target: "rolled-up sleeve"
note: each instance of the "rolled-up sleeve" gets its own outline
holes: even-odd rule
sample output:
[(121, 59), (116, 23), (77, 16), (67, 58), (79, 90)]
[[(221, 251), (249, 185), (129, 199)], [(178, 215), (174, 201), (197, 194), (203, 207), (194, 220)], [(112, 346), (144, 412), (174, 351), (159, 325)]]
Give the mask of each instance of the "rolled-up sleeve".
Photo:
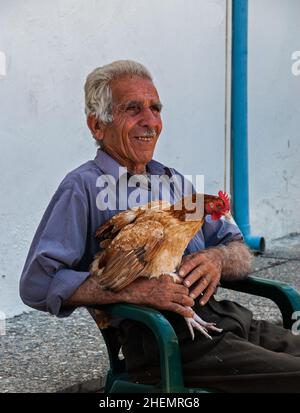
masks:
[(230, 242), (235, 241), (243, 240), (243, 236), (240, 230), (236, 224), (231, 223), (227, 221), (223, 218), (217, 221), (213, 221), (210, 216), (207, 216), (204, 224), (202, 228), (203, 233), (205, 242), (205, 246), (206, 248), (215, 246), (220, 245), (225, 245)]
[(74, 182), (66, 186), (62, 185), (57, 191), (51, 201), (45, 213), (34, 237), (20, 280), (20, 295), (24, 303), (29, 306), (62, 317), (69, 315), (74, 310), (61, 308), (63, 301), (70, 297), (75, 291), (89, 276), (89, 272), (76, 270), (85, 250), (88, 224), (88, 204), (82, 189)]

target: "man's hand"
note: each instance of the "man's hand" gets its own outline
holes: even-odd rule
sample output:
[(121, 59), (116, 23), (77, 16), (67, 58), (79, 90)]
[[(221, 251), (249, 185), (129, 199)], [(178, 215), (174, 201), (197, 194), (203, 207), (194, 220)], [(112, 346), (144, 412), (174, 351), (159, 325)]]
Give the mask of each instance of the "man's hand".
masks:
[(220, 255), (217, 250), (210, 249), (188, 255), (188, 256), (183, 257), (182, 263), (179, 270), (179, 276), (184, 278), (183, 284), (190, 288), (192, 285), (193, 287), (189, 296), (194, 299), (201, 295), (200, 302), (201, 305), (205, 305), (213, 294), (214, 294), (220, 281), (222, 270), (222, 260)]
[(194, 300), (189, 295), (189, 289), (185, 286), (181, 284), (176, 284), (170, 276), (166, 275), (161, 275), (158, 279), (154, 278), (149, 279), (143, 278), (138, 279), (122, 290), (118, 294), (120, 302), (121, 301), (139, 305), (143, 305), (160, 310), (165, 310), (172, 311), (181, 315), (184, 317), (192, 317), (194, 311), (185, 308), (194, 306)]

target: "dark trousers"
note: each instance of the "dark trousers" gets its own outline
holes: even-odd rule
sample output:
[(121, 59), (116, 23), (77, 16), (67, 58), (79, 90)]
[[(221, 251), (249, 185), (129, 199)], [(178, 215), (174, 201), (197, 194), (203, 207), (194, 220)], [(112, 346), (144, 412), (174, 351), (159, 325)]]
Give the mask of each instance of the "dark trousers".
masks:
[[(184, 319), (174, 313), (164, 312), (165, 316), (170, 322), (175, 330), (179, 340), (185, 385), (189, 387), (208, 387), (223, 392), (293, 392), (300, 393), (300, 336), (293, 335), (290, 331), (265, 321), (253, 320), (251, 312), (238, 304), (227, 300), (218, 302), (213, 299), (203, 308), (197, 307), (193, 309), (206, 321), (216, 322), (218, 327), (223, 328), (223, 333), (213, 333), (211, 341), (200, 333), (196, 332), (194, 341), (192, 341)], [(155, 383), (159, 381), (159, 353), (153, 334), (142, 324), (126, 320), (121, 324), (122, 340), (122, 346), (128, 370), (134, 379), (142, 383)]]

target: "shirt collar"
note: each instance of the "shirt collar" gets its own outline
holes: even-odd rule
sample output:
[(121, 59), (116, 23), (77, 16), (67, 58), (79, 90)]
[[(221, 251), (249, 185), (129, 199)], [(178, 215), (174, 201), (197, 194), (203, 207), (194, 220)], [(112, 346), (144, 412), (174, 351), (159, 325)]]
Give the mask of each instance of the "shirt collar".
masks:
[[(108, 175), (112, 175), (117, 182), (121, 176), (128, 172), (126, 167), (122, 167), (119, 163), (108, 154), (99, 148), (96, 155), (94, 161), (103, 173)], [(153, 175), (161, 175), (166, 174), (168, 169), (163, 165), (155, 160), (151, 160), (147, 165), (148, 172)], [(120, 171), (119, 168), (123, 168)]]

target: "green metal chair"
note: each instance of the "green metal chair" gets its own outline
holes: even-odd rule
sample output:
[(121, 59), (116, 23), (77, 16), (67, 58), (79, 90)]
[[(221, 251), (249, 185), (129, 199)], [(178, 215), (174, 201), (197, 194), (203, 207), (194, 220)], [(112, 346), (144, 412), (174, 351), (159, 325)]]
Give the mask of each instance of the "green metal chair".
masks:
[[(213, 389), (199, 388), (185, 388), (183, 380), (180, 353), (177, 337), (171, 325), (163, 316), (160, 312), (146, 307), (127, 304), (114, 304), (100, 307), (115, 316), (119, 316), (144, 323), (154, 334), (159, 347), (160, 357), (161, 382), (157, 385), (149, 385), (134, 383), (130, 378), (125, 369), (125, 361), (119, 359), (120, 344), (116, 338), (117, 328), (110, 327), (101, 331), (107, 347), (110, 363), (110, 368), (108, 372), (104, 392), (109, 393), (202, 393), (214, 392)], [(278, 306), (281, 312), (283, 320), (283, 326), (290, 329), (293, 323), (292, 314), (296, 311), (300, 311), (300, 295), (295, 289), (288, 285), (281, 282), (254, 277), (250, 277), (244, 280), (232, 282), (222, 282), (222, 287), (233, 290), (268, 298), (275, 302)]]

